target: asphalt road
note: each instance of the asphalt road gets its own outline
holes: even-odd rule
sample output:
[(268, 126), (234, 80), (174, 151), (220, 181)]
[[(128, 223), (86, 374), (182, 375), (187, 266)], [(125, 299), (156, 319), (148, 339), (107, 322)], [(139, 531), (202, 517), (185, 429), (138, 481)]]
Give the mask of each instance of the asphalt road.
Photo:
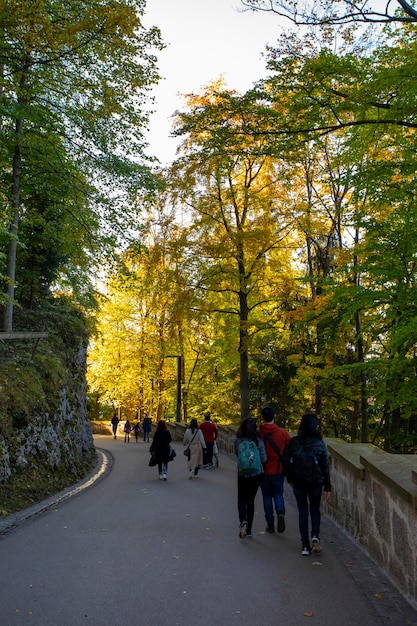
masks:
[(220, 454), (220, 468), (200, 472), (199, 480), (189, 480), (181, 444), (175, 444), (178, 456), (169, 466), (168, 481), (159, 481), (157, 468), (148, 468), (149, 444), (124, 443), (111, 437), (96, 436), (95, 441), (105, 465), (99, 464), (100, 478), (94, 482), (95, 475), (75, 488), (0, 525), (0, 626), (174, 626), (255, 625), (260, 626), (368, 626), (417, 624), (417, 613), (369, 558), (327, 519), (322, 521), (322, 555), (301, 557), (296, 512), (292, 495), (287, 487), (287, 530), (281, 535), (266, 534), (261, 498), (259, 494), (252, 539), (239, 539), (236, 497), (236, 468), (233, 456)]

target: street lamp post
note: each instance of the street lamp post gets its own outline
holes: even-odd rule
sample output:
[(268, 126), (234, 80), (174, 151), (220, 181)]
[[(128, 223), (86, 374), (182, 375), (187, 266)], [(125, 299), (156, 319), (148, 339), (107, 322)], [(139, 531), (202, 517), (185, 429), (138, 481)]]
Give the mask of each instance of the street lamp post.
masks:
[(182, 363), (182, 355), (166, 355), (166, 358), (177, 358), (177, 389), (176, 412), (176, 422), (181, 422), (181, 406), (182, 402), (181, 385)]

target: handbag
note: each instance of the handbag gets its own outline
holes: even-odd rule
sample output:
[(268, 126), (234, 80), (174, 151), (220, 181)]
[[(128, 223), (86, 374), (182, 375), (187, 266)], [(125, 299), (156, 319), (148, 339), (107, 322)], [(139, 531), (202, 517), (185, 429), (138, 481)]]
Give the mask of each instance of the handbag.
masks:
[(148, 465), (149, 467), (153, 467), (157, 465), (157, 461), (152, 452), (151, 455)]
[(196, 432), (188, 445), (184, 450), (183, 453), (187, 458), (189, 461), (191, 454), (190, 447), (189, 447), (192, 442), (197, 434), (198, 431), (196, 431)]
[(171, 447), (170, 450), (170, 452), (169, 461), (175, 460), (174, 459), (177, 455), (175, 449)]

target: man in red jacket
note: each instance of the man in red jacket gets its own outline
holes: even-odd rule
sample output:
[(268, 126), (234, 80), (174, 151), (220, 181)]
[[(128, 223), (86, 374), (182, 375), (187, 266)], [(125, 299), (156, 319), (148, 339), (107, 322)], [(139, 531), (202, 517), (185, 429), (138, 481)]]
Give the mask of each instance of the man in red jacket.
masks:
[(200, 426), (200, 430), (202, 431), (206, 445), (206, 451), (203, 451), (204, 460), (203, 460), (204, 466), (208, 469), (213, 466), (213, 451), (214, 443), (217, 438), (218, 433), (218, 429), (216, 425), (210, 421), (210, 414), (208, 411), (204, 416), (205, 420)]
[(282, 463), (285, 453), (285, 449), (291, 438), (290, 434), (283, 428), (278, 427), (274, 422), (275, 413), (273, 407), (267, 406), (262, 409), (261, 414), (263, 422), (259, 429), (259, 435), (263, 440), (265, 445), (267, 456), (267, 460), (264, 466), (264, 473), (261, 482), (261, 488), (262, 492), (265, 517), (267, 524), (266, 531), (270, 533), (275, 533), (274, 522), (274, 506), (277, 517), (277, 532), (282, 533), (285, 529), (285, 506), (283, 494), (284, 486), (284, 468)]

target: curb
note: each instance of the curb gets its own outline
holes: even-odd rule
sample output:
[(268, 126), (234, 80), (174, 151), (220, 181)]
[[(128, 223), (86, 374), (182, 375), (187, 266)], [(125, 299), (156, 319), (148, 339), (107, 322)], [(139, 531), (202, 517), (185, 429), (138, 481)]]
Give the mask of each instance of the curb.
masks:
[(18, 527), (21, 523), (41, 514), (54, 506), (60, 504), (70, 498), (74, 497), (97, 482), (102, 479), (111, 471), (113, 464), (113, 456), (107, 451), (102, 449), (96, 448), (98, 459), (96, 466), (85, 478), (71, 486), (39, 503), (16, 513), (10, 515), (0, 522), (0, 535), (5, 535)]

